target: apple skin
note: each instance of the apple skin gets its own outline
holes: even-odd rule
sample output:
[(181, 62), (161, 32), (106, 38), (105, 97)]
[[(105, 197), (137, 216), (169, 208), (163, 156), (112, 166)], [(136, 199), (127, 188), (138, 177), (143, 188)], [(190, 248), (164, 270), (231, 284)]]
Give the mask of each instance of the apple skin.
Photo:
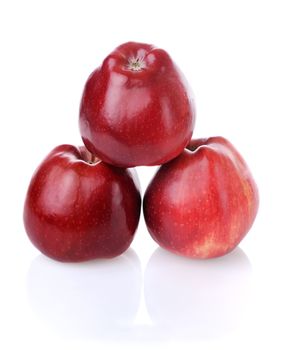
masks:
[(145, 220), (149, 231), (154, 240), (162, 247), (174, 253), (192, 258), (204, 259), (217, 257), (227, 254), (237, 246), (252, 226), (258, 210), (259, 199), (257, 186), (244, 160), (231, 143), (222, 137), (213, 137), (206, 139), (192, 140), (188, 146), (179, 157), (166, 164), (162, 165), (149, 185), (145, 193), (143, 203)]
[(135, 176), (130, 170), (113, 167), (97, 159), (87, 151), (85, 147), (77, 147), (70, 145), (61, 145), (52, 150), (37, 169), (31, 180), (25, 200), (24, 211), (24, 223), (26, 231), (32, 243), (44, 254), (58, 261), (73, 262), (85, 261), (97, 258), (111, 258), (121, 254), (128, 248), (132, 241), (139, 222), (141, 199), (140, 193)]
[(129, 167), (145, 165), (157, 165), (165, 163), (179, 155), (190, 141), (194, 127), (195, 117), (195, 111), (194, 102), (188, 84), (179, 69), (168, 54), (163, 50), (147, 44), (128, 42), (116, 48), (90, 76), (86, 83), (81, 101), (79, 122), (81, 135), (84, 143), (91, 153), (96, 155), (105, 162), (122, 167)]

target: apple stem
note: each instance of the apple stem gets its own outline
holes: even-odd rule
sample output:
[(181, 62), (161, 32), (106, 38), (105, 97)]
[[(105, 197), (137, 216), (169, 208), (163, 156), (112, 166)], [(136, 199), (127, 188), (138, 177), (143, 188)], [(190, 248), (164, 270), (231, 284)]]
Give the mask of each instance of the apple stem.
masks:
[(92, 164), (97, 162), (98, 160), (98, 159), (92, 152), (91, 155), (90, 163), (92, 163)]
[(90, 164), (94, 164), (100, 162), (100, 159), (94, 155), (94, 154), (90, 152), (83, 146), (79, 147), (81, 158), (81, 159)]

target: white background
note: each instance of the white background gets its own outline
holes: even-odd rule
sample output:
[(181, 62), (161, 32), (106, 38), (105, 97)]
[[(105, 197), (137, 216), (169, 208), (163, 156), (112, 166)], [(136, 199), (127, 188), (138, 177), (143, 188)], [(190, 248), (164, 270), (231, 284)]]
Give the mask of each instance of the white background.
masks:
[[(297, 326), (298, 209), (297, 168), (298, 66), (298, 20), (297, 1), (229, 1), (129, 1), (1, 1), (0, 6), (0, 117), (1, 122), (0, 219), (0, 348), (61, 349), (84, 349), (149, 348), (162, 349), (169, 344), (173, 348), (233, 349), (270, 348), (298, 349)], [(34, 169), (52, 148), (61, 143), (81, 144), (78, 126), (79, 101), (86, 78), (117, 45), (130, 40), (152, 43), (167, 50), (188, 78), (196, 97), (197, 121), (194, 137), (221, 135), (227, 137), (245, 157), (259, 186), (261, 203), (256, 223), (237, 249), (225, 258), (208, 261), (192, 261), (174, 256), (161, 250), (150, 238), (142, 219), (132, 247), (120, 257), (110, 261), (99, 261), (82, 264), (60, 264), (44, 257), (30, 244), (23, 227), (22, 212), (25, 193)], [(143, 167), (138, 169), (143, 191), (156, 169)]]

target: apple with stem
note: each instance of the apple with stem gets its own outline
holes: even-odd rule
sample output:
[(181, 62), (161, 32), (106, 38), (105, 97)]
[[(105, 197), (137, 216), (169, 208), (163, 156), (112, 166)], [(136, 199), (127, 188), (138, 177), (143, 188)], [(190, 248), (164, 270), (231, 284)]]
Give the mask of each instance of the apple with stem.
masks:
[(68, 262), (84, 261), (97, 258), (110, 258), (119, 255), (127, 249), (132, 241), (139, 222), (141, 199), (136, 176), (132, 171), (111, 166), (94, 157), (85, 147), (77, 147), (70, 145), (60, 145), (51, 151), (33, 175), (27, 194), (24, 207), (24, 222), (27, 233), (31, 241), (42, 253), (56, 260)]
[(195, 118), (195, 111), (194, 102), (188, 85), (184, 77), (167, 52), (151, 45), (133, 42), (128, 42), (116, 48), (90, 76), (87, 81), (84, 89), (80, 107), (80, 131), (85, 146), (94, 154), (105, 162), (122, 167), (130, 167), (144, 165), (156, 165), (165, 163), (179, 155), (190, 141), (194, 126)]
[(232, 144), (222, 137), (212, 137), (207, 139), (192, 140), (180, 156), (166, 164), (162, 165), (146, 190), (143, 203), (145, 220), (150, 234), (160, 246), (170, 251), (187, 257), (204, 259), (222, 256), (233, 250), (240, 242), (252, 226), (257, 213), (259, 200), (257, 187), (246, 163)]

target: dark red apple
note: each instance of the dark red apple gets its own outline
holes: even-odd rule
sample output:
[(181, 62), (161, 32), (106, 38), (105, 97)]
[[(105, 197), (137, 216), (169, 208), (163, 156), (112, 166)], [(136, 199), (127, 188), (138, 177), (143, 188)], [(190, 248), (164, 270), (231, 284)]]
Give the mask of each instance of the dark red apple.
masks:
[(27, 233), (31, 241), (42, 253), (56, 260), (74, 262), (83, 261), (98, 258), (110, 258), (119, 255), (127, 249), (131, 243), (138, 225), (140, 212), (141, 198), (136, 179), (130, 170), (113, 167), (104, 163), (90, 154), (85, 147), (75, 147), (71, 145), (62, 145), (57, 147), (46, 157), (33, 176), (26, 197), (24, 209), (24, 222)]
[(147, 188), (144, 198), (144, 214), (147, 226), (151, 235), (160, 246), (172, 252), (192, 258), (211, 258), (221, 256), (228, 253), (236, 247), (246, 234), (252, 225), (256, 216), (259, 202), (257, 186), (244, 160), (230, 142), (221, 137), (213, 137), (206, 139), (192, 140), (180, 156), (168, 163), (161, 166), (157, 173)]
[(80, 129), (83, 141), (87, 148), (105, 162), (122, 167), (129, 167), (143, 165), (157, 165), (167, 162), (180, 154), (189, 142), (193, 131), (195, 118), (194, 103), (185, 79), (169, 55), (163, 50), (147, 44), (128, 42), (116, 48), (90, 76), (85, 86), (80, 107)]

